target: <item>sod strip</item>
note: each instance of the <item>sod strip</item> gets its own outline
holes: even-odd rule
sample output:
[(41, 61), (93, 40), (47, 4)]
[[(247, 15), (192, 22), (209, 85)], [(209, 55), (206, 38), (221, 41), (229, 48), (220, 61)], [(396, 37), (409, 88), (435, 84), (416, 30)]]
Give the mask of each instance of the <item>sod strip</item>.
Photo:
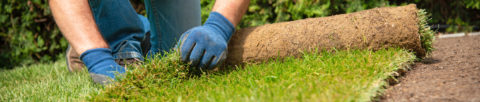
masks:
[(109, 87), (100, 94), (93, 94), (94, 100), (99, 101), (126, 100), (145, 100), (168, 101), (368, 101), (382, 90), (381, 86), (387, 84), (384, 80), (401, 68), (415, 59), (414, 55), (406, 50), (398, 49), (389, 49), (387, 50), (380, 50), (375, 52), (362, 50), (340, 51), (333, 53), (326, 52), (305, 54), (300, 58), (295, 58), (289, 57), (282, 60), (272, 60), (266, 63), (260, 64), (246, 64), (244, 67), (229, 71), (221, 71), (214, 73), (204, 74), (199, 77), (189, 77), (188, 72), (183, 65), (178, 65), (175, 55), (171, 55), (161, 59), (155, 59), (148, 61), (143, 65), (136, 69), (130, 70), (123, 80)]
[(433, 33), (427, 25), (427, 16), (425, 11), (417, 9), (415, 4), (405, 6), (376, 8), (352, 13), (336, 15), (332, 16), (315, 18), (309, 18), (293, 21), (269, 24), (255, 27), (251, 27), (238, 30), (232, 37), (229, 43), (227, 63), (234, 64), (249, 62), (265, 61), (271, 58), (280, 58), (292, 56), (301, 56), (303, 52), (307, 52), (316, 49), (327, 49), (336, 48), (340, 50), (353, 49), (376, 50), (394, 47), (404, 48), (415, 53), (420, 59), (431, 51), (432, 47), (431, 43), (433, 39)]

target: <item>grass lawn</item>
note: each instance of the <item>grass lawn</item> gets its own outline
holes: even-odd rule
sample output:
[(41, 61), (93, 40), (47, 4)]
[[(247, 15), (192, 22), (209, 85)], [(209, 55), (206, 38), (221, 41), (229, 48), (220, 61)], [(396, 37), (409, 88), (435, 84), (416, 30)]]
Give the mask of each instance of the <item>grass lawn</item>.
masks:
[(66, 64), (64, 60), (54, 62), (34, 65), (14, 68), (13, 70), (0, 70), (0, 102), (11, 101), (68, 101), (83, 100), (88, 97), (90, 97), (90, 93), (97, 93), (101, 90), (101, 86), (93, 84), (87, 72), (75, 73), (70, 73), (66, 67)]
[(415, 56), (407, 51), (396, 49), (388, 49), (375, 52), (354, 50), (350, 51), (338, 51), (334, 53), (322, 52), (324, 53), (312, 53), (306, 54), (301, 58), (287, 58), (283, 60), (274, 60), (266, 63), (256, 64), (248, 64), (243, 67), (228, 71), (220, 71), (212, 73), (203, 74), (202, 76), (189, 76), (185, 66), (177, 64), (178, 58), (174, 56), (168, 56), (163, 59), (154, 59), (141, 66), (137, 66), (137, 70), (129, 71), (128, 75), (121, 82), (109, 87), (105, 91), (100, 94), (96, 95), (95, 100), (147, 100), (170, 101), (367, 101), (371, 99), (381, 90), (381, 86), (385, 84), (384, 80), (391, 75), (399, 68), (406, 68), (406, 64), (414, 60)]
[(211, 72), (204, 73), (200, 76), (196, 76), (189, 74), (188, 67), (178, 63), (177, 56), (168, 56), (162, 59), (155, 59), (148, 61), (144, 64), (130, 69), (125, 77), (118, 83), (108, 86), (104, 89), (97, 85), (92, 84), (86, 72), (78, 73), (69, 73), (67, 70), (63, 61), (22, 67), (11, 70), (0, 71), (0, 101), (11, 100), (99, 100), (146, 100), (169, 101), (368, 101), (382, 91), (382, 85), (387, 84), (384, 80), (394, 73), (398, 68), (406, 68), (406, 65), (416, 58), (412, 53), (399, 49), (390, 49), (373, 52), (369, 51), (358, 50), (316, 53), (310, 53), (306, 54), (300, 58), (288, 58), (281, 60), (273, 60), (265, 63), (255, 64), (247, 64), (241, 67), (231, 70)]

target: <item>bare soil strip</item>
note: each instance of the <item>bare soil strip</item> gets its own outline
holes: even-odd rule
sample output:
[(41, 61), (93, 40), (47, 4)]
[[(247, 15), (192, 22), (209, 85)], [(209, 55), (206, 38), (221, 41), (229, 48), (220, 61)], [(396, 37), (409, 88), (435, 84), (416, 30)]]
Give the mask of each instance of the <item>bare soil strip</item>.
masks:
[(434, 43), (435, 51), (434, 49), (432, 57), (420, 62), (415, 63), (411, 71), (407, 72), (405, 76), (400, 78), (400, 83), (390, 87), (386, 91), (381, 101), (394, 102), (414, 101), (429, 102), (441, 102), (445, 101), (452, 102), (460, 101), (473, 102), (480, 102), (480, 36), (464, 36), (466, 37), (447, 38), (439, 39)]

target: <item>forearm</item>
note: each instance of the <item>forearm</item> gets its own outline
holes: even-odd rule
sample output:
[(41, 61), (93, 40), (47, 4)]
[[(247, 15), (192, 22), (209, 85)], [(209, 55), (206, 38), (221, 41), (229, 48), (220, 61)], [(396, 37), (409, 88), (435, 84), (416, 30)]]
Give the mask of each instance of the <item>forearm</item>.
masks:
[(49, 4), (56, 22), (60, 29), (62, 33), (69, 42), (71, 46), (75, 49), (75, 51), (81, 54), (87, 50), (97, 48), (108, 48), (108, 45), (103, 38), (98, 29), (92, 14), (87, 0), (49, 0)]
[(247, 8), (250, 1), (251, 0), (216, 0), (215, 4), (212, 10), (218, 12), (224, 16), (236, 27), (242, 18), (242, 17), (245, 13)]

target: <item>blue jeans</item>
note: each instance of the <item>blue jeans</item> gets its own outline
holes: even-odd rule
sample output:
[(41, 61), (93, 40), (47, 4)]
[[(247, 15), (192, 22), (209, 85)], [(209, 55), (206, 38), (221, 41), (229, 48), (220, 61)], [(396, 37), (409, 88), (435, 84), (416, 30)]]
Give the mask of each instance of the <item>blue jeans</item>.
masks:
[(146, 9), (147, 11), (148, 19), (142, 15), (138, 15), (128, 0), (89, 0), (90, 7), (97, 25), (102, 35), (112, 50), (112, 54), (115, 59), (120, 59), (137, 58), (144, 61), (144, 56), (151, 55), (164, 52), (169, 51), (174, 47), (182, 33), (193, 27), (201, 25), (201, 15), (200, 0), (145, 0)]

